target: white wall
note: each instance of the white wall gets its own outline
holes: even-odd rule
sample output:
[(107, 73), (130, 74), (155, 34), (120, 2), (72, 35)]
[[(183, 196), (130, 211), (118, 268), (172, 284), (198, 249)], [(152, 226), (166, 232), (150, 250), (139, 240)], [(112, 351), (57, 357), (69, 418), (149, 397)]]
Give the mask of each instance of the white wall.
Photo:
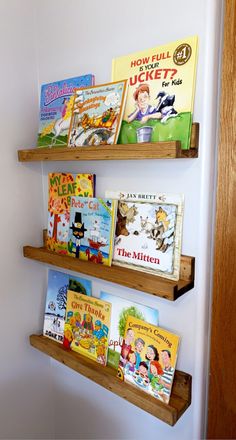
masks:
[(21, 164), (17, 160), (17, 150), (34, 144), (38, 123), (37, 69), (34, 37), (35, 19), (34, 9), (30, 0), (0, 0), (0, 52), (1, 56), (0, 83), (1, 159), (0, 163), (1, 203), (0, 227), (1, 233), (1, 262), (0, 269), (1, 279), (0, 302), (1, 317), (0, 322), (1, 335), (0, 376), (0, 439), (50, 438), (53, 434), (53, 428), (50, 381), (49, 372), (50, 364), (49, 359), (41, 355), (29, 346), (28, 337), (32, 332), (38, 332), (42, 325), (43, 300), (46, 271), (44, 267), (22, 258), (22, 245), (32, 242), (40, 244), (42, 225), (42, 183), (40, 165)]
[[(93, 283), (96, 294), (102, 289), (112, 293), (133, 299), (159, 309), (161, 325), (181, 335), (182, 339), (177, 368), (193, 374), (193, 403), (177, 424), (172, 428), (64, 367), (52, 362), (56, 411), (56, 434), (58, 438), (132, 439), (164, 437), (173, 440), (197, 439), (203, 436), (206, 390), (208, 337), (211, 254), (212, 244), (211, 239), (213, 215), (212, 207), (214, 174), (217, 95), (218, 80), (219, 46), (221, 35), (220, 27), (223, 2), (219, 0), (165, 0), (149, 0), (145, 3), (139, 0), (112, 2), (106, 0), (85, 2), (72, 0), (69, 4), (70, 16), (66, 16), (64, 2), (60, 0), (40, 1), (38, 12), (39, 23), (43, 26), (43, 33), (39, 28), (39, 79), (40, 83), (84, 73), (95, 73), (97, 83), (110, 81), (112, 58), (176, 40), (191, 35), (199, 34), (199, 53), (194, 120), (200, 122), (200, 155), (198, 159), (189, 160), (112, 162), (68, 163), (43, 164), (45, 190), (48, 171), (89, 171), (97, 174), (97, 194), (102, 197), (106, 189), (118, 190), (183, 192), (185, 196), (185, 209), (183, 235), (183, 254), (196, 256), (196, 287), (173, 304), (158, 298), (109, 283), (104, 283), (95, 279)], [(50, 42), (52, 16), (56, 24), (53, 33), (53, 51)]]
[[(8, 62), (1, 72), (4, 81), (11, 81), (14, 91), (9, 102), (7, 88), (1, 88), (2, 102), (7, 102), (8, 112), (4, 112), (1, 173), (5, 178), (11, 173), (11, 185), (15, 190), (10, 200), (6, 189), (4, 193), (5, 206), (10, 216), (1, 216), (2, 230), (11, 229), (3, 238), (4, 260), (2, 264), (3, 290), (0, 297), (4, 307), (13, 317), (14, 325), (9, 325), (9, 315), (5, 312), (1, 324), (11, 343), (4, 344), (5, 354), (1, 363), (1, 389), (0, 438), (53, 438), (53, 425), (55, 429), (55, 438), (116, 439), (136, 439), (164, 437), (169, 440), (187, 440), (203, 438), (207, 365), (210, 277), (212, 244), (211, 239), (213, 215), (212, 205), (213, 197), (217, 95), (217, 71), (219, 59), (220, 24), (222, 0), (149, 0), (145, 3), (139, 0), (113, 2), (106, 0), (85, 2), (81, 0), (50, 0), (26, 1), (0, 0), (0, 22), (3, 26), (1, 39), (2, 51)], [(95, 294), (102, 290), (133, 299), (159, 309), (161, 326), (179, 334), (182, 338), (177, 368), (193, 375), (193, 400), (191, 406), (175, 426), (171, 427), (63, 366), (51, 361), (49, 369), (49, 359), (27, 345), (27, 334), (41, 329), (45, 296), (46, 272), (44, 266), (21, 258), (21, 245), (26, 244), (39, 245), (41, 229), (46, 226), (47, 172), (58, 171), (94, 172), (97, 176), (97, 195), (103, 196), (105, 189), (119, 189), (152, 191), (181, 192), (185, 193), (185, 209), (182, 253), (196, 257), (196, 279), (195, 288), (173, 303), (130, 289), (93, 279)], [(16, 148), (34, 145), (37, 129), (37, 75), (39, 84), (86, 73), (95, 73), (97, 83), (110, 81), (112, 58), (169, 42), (195, 34), (199, 35), (199, 53), (194, 120), (200, 122), (200, 155), (198, 159), (163, 160), (118, 162), (44, 163), (42, 167), (44, 190), (42, 194), (40, 164), (19, 164), (16, 159)], [(37, 50), (38, 72), (36, 68), (34, 44)], [(38, 39), (33, 40), (35, 27)]]

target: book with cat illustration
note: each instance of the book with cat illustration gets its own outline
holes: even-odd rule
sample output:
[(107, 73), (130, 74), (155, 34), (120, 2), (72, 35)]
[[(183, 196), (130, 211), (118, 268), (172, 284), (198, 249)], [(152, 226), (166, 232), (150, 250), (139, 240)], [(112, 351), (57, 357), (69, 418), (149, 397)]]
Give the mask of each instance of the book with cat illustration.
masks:
[(74, 98), (75, 89), (89, 86), (94, 84), (95, 76), (90, 74), (79, 76), (41, 85), (40, 112), (40, 117), (37, 147), (67, 147), (68, 134), (70, 125), (71, 115)]
[(43, 330), (43, 335), (60, 343), (63, 343), (64, 328), (67, 298), (67, 292), (68, 288), (78, 293), (91, 296), (91, 281), (84, 278), (72, 276), (67, 273), (62, 272), (49, 269), (48, 274), (48, 281), (45, 308)]
[(109, 335), (111, 314), (111, 304), (98, 298), (85, 296), (72, 291), (68, 289), (67, 296), (66, 319), (64, 330), (64, 339), (63, 344), (66, 348), (77, 352), (105, 366), (107, 362), (107, 355)]
[(183, 205), (183, 194), (145, 193), (133, 193), (106, 191), (106, 196), (112, 199), (118, 200), (117, 216), (114, 245), (113, 264), (151, 273), (152, 274), (175, 280), (179, 279), (181, 249), (182, 235)]
[(173, 381), (178, 353), (180, 337), (177, 335), (165, 329), (148, 323), (133, 316), (127, 316), (124, 339), (122, 344), (118, 370), (117, 375), (120, 379), (136, 387), (163, 402), (168, 404), (170, 398)]
[(120, 352), (124, 336), (125, 327), (128, 315), (130, 315), (143, 320), (151, 324), (158, 325), (159, 323), (159, 314), (158, 310), (139, 303), (134, 302), (117, 296), (112, 295), (101, 290), (100, 294), (100, 298), (105, 301), (109, 302), (112, 306), (111, 315), (111, 324), (109, 340), (108, 351), (108, 357), (107, 364), (117, 370), (119, 364)]
[(68, 246), (69, 224), (71, 200), (71, 196), (84, 197), (91, 197), (95, 196), (95, 175), (82, 173), (77, 174), (67, 173), (49, 173), (48, 178), (48, 224), (46, 245), (48, 249), (58, 253), (68, 255)]
[(68, 140), (68, 147), (85, 146), (97, 146), (105, 144), (116, 144), (118, 137), (125, 103), (127, 88), (127, 80), (120, 79), (119, 81), (76, 90), (71, 120), (70, 130)]
[(118, 143), (123, 144), (141, 142), (181, 141), (181, 149), (190, 149), (190, 140), (194, 100), (197, 58), (197, 48), (198, 40), (197, 36), (193, 36), (160, 46), (115, 58), (112, 62), (112, 80), (116, 81), (127, 77), (129, 85), (125, 109), (120, 132)]
[(73, 196), (71, 199), (69, 234), (68, 247), (69, 255), (86, 261), (90, 261), (94, 263), (111, 266), (113, 248), (116, 217), (116, 210), (117, 202), (108, 198), (104, 199), (100, 198), (84, 197), (79, 197)]

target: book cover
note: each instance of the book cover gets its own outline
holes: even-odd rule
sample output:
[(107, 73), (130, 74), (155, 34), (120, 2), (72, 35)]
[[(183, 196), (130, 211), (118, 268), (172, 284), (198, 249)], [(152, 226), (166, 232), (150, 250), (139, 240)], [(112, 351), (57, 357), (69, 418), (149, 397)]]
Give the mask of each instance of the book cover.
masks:
[(68, 134), (70, 125), (71, 114), (75, 90), (76, 88), (80, 88), (92, 85), (94, 84), (94, 75), (90, 74), (76, 77), (41, 85), (40, 110), (40, 114), (39, 129), (37, 145), (39, 147), (46, 147), (50, 146), (57, 147), (67, 147)]
[[(118, 368), (122, 343), (124, 338), (125, 328), (126, 322), (129, 315), (133, 316), (154, 325), (159, 325), (159, 311), (138, 303), (119, 297), (110, 294), (103, 291), (100, 291), (100, 298), (105, 301), (109, 302), (112, 306), (111, 317), (111, 324), (109, 341), (108, 348), (108, 355), (107, 364), (116, 369)], [(138, 365), (138, 352), (141, 347), (137, 340), (135, 345), (136, 355), (136, 362)]]
[(64, 339), (63, 343), (66, 348), (73, 350), (105, 366), (107, 362), (107, 354), (109, 335), (111, 312), (111, 304), (94, 297), (87, 297), (72, 291), (68, 290), (67, 296), (66, 321), (64, 331)]
[(168, 141), (181, 140), (181, 149), (189, 149), (195, 89), (198, 37), (194, 36), (167, 44), (113, 59), (112, 64), (112, 80), (116, 81), (127, 77), (129, 85), (125, 109), (120, 132), (118, 143), (125, 144), (130, 143)]
[[(121, 349), (121, 353), (117, 375), (120, 379), (125, 381), (163, 402), (168, 404), (170, 398), (178, 352), (179, 342), (179, 336), (157, 326), (153, 325), (129, 315), (127, 319), (125, 330), (125, 337)], [(138, 361), (137, 365), (137, 340), (139, 342)]]
[(48, 178), (48, 220), (47, 239), (46, 244), (47, 248), (56, 252), (67, 255), (68, 253), (68, 245), (69, 223), (71, 199), (72, 196), (83, 197), (91, 197), (95, 196), (95, 191), (96, 179), (94, 174), (87, 174), (83, 173), (79, 174), (65, 173), (49, 173)]
[(179, 280), (182, 233), (183, 209), (183, 194), (145, 193), (131, 193), (106, 191), (106, 197), (113, 199), (118, 199), (117, 215), (114, 246), (113, 263), (119, 265), (146, 272), (174, 280)]
[(70, 216), (69, 237), (68, 248), (71, 256), (84, 260), (93, 262), (98, 264), (111, 265), (113, 249), (116, 217), (116, 210), (117, 202), (111, 199), (75, 197), (71, 198)]
[(67, 298), (67, 292), (68, 286), (72, 290), (85, 295), (91, 296), (91, 281), (80, 277), (73, 277), (69, 274), (49, 269), (48, 274), (48, 282), (44, 317), (43, 334), (51, 339), (61, 343), (63, 342), (64, 328), (66, 308)]
[(124, 109), (127, 89), (127, 81), (123, 80), (112, 83), (109, 83), (92, 87), (88, 87), (80, 90), (76, 90), (74, 103), (72, 113), (70, 129), (68, 140), (68, 147), (85, 146), (98, 146), (104, 144), (116, 144), (119, 132)]

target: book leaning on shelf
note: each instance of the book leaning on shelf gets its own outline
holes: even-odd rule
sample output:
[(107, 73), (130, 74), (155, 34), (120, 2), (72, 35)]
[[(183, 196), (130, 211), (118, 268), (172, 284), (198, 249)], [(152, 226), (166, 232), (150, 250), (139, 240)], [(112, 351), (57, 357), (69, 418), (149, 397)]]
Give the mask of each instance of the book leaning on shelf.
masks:
[[(107, 364), (113, 368), (117, 370), (119, 364), (120, 354), (121, 349), (124, 337), (126, 321), (128, 316), (130, 315), (143, 320), (151, 324), (155, 325), (159, 325), (159, 314), (158, 310), (152, 308), (145, 305), (128, 300), (127, 299), (112, 295), (103, 291), (100, 294), (100, 298), (104, 301), (110, 302), (112, 306), (111, 315), (111, 324), (109, 341), (108, 348), (108, 355)], [(141, 340), (135, 340), (136, 359), (137, 367), (138, 365), (139, 353), (143, 345)]]
[(73, 276), (63, 272), (52, 270), (48, 270), (48, 281), (45, 308), (43, 330), (43, 335), (62, 344), (64, 335), (64, 329), (66, 309), (67, 299), (67, 292), (68, 288), (78, 293), (91, 296), (92, 287), (91, 286), (91, 281), (84, 278)]
[(64, 255), (68, 255), (68, 246), (69, 226), (71, 199), (72, 196), (83, 197), (91, 197), (95, 196), (96, 176), (93, 174), (78, 173), (80, 174), (64, 173), (49, 173), (48, 178), (48, 224), (46, 246), (48, 249)]
[(123, 266), (128, 268), (146, 272), (173, 280), (179, 280), (182, 234), (183, 208), (183, 194), (149, 193), (134, 193), (107, 191), (105, 196), (118, 201), (115, 236), (113, 260), (113, 264)]
[(112, 80), (116, 81), (127, 77), (129, 85), (125, 109), (118, 142), (122, 144), (141, 142), (181, 141), (181, 149), (189, 149), (192, 124), (193, 107), (194, 103), (198, 36), (193, 36), (167, 44), (116, 58), (112, 62)]
[(69, 255), (86, 261), (90, 261), (94, 263), (110, 266), (112, 259), (116, 218), (117, 201), (108, 198), (104, 199), (100, 198), (84, 197), (79, 197), (73, 196), (71, 198), (70, 211), (69, 230), (68, 247)]
[(119, 81), (76, 90), (74, 100), (68, 140), (68, 147), (85, 146), (97, 146), (107, 144), (116, 144), (118, 137), (125, 104), (127, 89), (127, 80), (119, 80)]
[(64, 339), (63, 344), (66, 348), (77, 352), (105, 366), (107, 362), (107, 355), (111, 313), (111, 304), (95, 297), (87, 297), (72, 291), (68, 289), (67, 296), (66, 319), (64, 330)]
[[(125, 336), (122, 344), (118, 370), (117, 375), (120, 379), (136, 387), (163, 402), (168, 404), (170, 398), (179, 347), (179, 336), (168, 331), (160, 327), (155, 326), (133, 316), (128, 316), (125, 329)], [(142, 342), (141, 349), (137, 354), (136, 343), (138, 341)]]
[(74, 97), (75, 89), (89, 86), (94, 84), (95, 76), (90, 74), (79, 76), (41, 85), (40, 110), (40, 114), (39, 129), (37, 145), (39, 147), (66, 147), (67, 145), (71, 114)]

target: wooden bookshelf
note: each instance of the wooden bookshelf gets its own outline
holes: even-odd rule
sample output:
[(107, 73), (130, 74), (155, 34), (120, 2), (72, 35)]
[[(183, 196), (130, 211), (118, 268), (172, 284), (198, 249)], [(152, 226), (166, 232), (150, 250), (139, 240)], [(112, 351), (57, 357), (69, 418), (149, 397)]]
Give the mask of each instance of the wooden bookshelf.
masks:
[(177, 141), (150, 143), (119, 145), (110, 145), (70, 148), (37, 148), (22, 150), (18, 150), (18, 159), (20, 162), (41, 161), (74, 161), (109, 160), (133, 160), (156, 159), (192, 158), (198, 157), (199, 123), (193, 123), (191, 137), (190, 150), (181, 150), (181, 143)]
[(124, 383), (116, 377), (116, 371), (108, 366), (104, 367), (97, 363), (72, 351), (67, 350), (60, 344), (41, 335), (30, 335), (30, 345), (54, 359), (79, 373), (89, 379), (106, 389), (121, 397), (157, 418), (170, 425), (173, 426), (191, 404), (191, 375), (177, 370), (175, 374), (170, 401), (168, 405), (158, 400), (135, 387), (127, 383)]
[(91, 276), (141, 291), (172, 301), (174, 301), (188, 291), (194, 287), (194, 265), (195, 261), (194, 257), (185, 256), (181, 256), (180, 280), (176, 281), (168, 280), (164, 278), (147, 273), (118, 266), (113, 265), (110, 267), (97, 264), (88, 261), (84, 261), (68, 256), (60, 255), (54, 252), (50, 251), (44, 247), (23, 246), (23, 256), (44, 263)]

